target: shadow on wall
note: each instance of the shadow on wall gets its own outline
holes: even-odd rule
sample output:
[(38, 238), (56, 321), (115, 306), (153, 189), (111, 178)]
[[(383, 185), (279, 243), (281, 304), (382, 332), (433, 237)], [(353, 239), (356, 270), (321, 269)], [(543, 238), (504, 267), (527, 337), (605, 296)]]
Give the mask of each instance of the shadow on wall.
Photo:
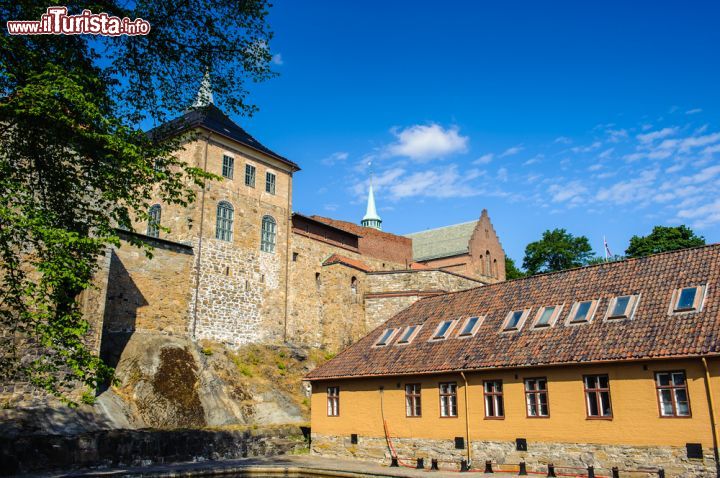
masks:
[[(107, 365), (116, 368), (126, 346), (135, 331), (138, 309), (149, 304), (132, 279), (131, 275), (113, 249), (111, 256), (107, 287), (106, 301), (103, 320), (103, 326), (100, 350), (101, 358)], [(109, 388), (110, 382), (102, 385), (96, 393), (100, 394)]]

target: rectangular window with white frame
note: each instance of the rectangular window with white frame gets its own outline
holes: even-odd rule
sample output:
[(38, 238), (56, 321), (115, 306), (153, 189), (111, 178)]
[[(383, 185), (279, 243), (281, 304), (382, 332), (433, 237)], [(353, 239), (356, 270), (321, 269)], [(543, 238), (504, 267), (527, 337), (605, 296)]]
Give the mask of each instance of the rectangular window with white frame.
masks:
[(588, 300), (576, 302), (572, 306), (566, 323), (570, 325), (588, 323), (592, 322), (596, 310), (599, 302), (599, 300)]
[(474, 336), (477, 331), (481, 325), (483, 321), (484, 317), (475, 316), (467, 318), (463, 323), (458, 333), (458, 337), (465, 338)]
[(699, 286), (685, 287), (677, 289), (673, 292), (671, 307), (671, 313), (688, 313), (701, 311), (704, 300), (706, 285)]
[(457, 382), (439, 383), (440, 411), (440, 417), (458, 417), (457, 408)]
[(401, 333), (395, 345), (402, 345), (409, 344), (417, 335), (421, 329), (422, 325), (413, 325), (405, 328)]
[(684, 371), (674, 371), (670, 372), (657, 372), (655, 375), (656, 386), (658, 398), (660, 415), (662, 417), (677, 417), (686, 418), (691, 416), (690, 406), (687, 385), (686, 376)]
[(535, 319), (533, 324), (533, 328), (547, 328), (552, 327), (555, 323), (562, 310), (563, 306), (561, 305), (555, 305), (549, 306), (541, 307), (536, 314)]
[(234, 158), (227, 155), (223, 155), (222, 170), (222, 176), (229, 179), (233, 179), (234, 169)]
[(591, 419), (612, 419), (612, 409), (610, 396), (609, 375), (588, 375), (583, 377), (587, 411), (587, 417)]
[(446, 339), (449, 336), (458, 320), (446, 320), (439, 324), (430, 340), (433, 341), (437, 341)]
[(390, 329), (385, 329), (378, 340), (375, 344), (376, 347), (387, 346), (392, 340), (396, 334), (400, 329), (396, 328), (388, 328)]
[(525, 391), (527, 410), (527, 416), (533, 418), (544, 418), (549, 417), (549, 409), (547, 385), (547, 379), (543, 377), (541, 378), (529, 378), (524, 380), (525, 386)]
[(276, 192), (276, 176), (274, 173), (268, 172), (266, 174), (266, 192), (267, 192), (274, 195)]
[(333, 387), (327, 387), (327, 415), (330, 417), (335, 417), (339, 416), (339, 395), (340, 389), (337, 386)]
[(632, 319), (633, 316), (639, 301), (639, 295), (625, 295), (612, 298), (609, 302), (605, 320), (613, 320)]
[(519, 310), (511, 311), (507, 316), (504, 322), (503, 327), (503, 331), (518, 331), (521, 329), (530, 313), (530, 309), (526, 309), (524, 310)]

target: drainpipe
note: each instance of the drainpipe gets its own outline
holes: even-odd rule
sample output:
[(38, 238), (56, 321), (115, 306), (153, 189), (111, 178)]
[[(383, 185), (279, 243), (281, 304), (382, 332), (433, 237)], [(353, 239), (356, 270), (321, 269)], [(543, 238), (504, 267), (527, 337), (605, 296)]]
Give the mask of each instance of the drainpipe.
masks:
[(471, 446), (469, 432), (469, 418), (468, 407), (469, 409), (468, 400), (468, 381), (464, 373), (465, 372), (459, 372), (464, 381), (464, 390), (465, 418), (466, 438), (467, 454), (467, 458), (468, 466), (471, 467), (472, 466), (471, 453)]
[(290, 242), (292, 231), (292, 226), (291, 222), (292, 218), (291, 204), (292, 188), (292, 173), (291, 171), (288, 181), (288, 191), (287, 208), (286, 212), (287, 216), (286, 231), (286, 266), (285, 289), (285, 300), (283, 342), (287, 344), (289, 304), (289, 280), (291, 263), (290, 250)]
[(708, 400), (709, 404), (712, 435), (713, 435), (714, 452), (716, 463), (720, 462), (719, 458), (720, 456), (720, 450), (717, 449), (720, 442), (720, 436), (718, 432), (718, 425), (715, 414), (715, 406), (711, 388), (709, 368), (705, 357), (702, 357), (702, 361), (705, 374), (705, 380), (706, 392), (708, 396)]
[[(205, 207), (205, 195), (207, 184), (204, 184), (202, 189), (201, 200), (201, 209), (199, 233), (198, 248), (198, 254), (196, 266), (196, 282), (195, 286), (193, 315), (192, 332), (192, 339), (196, 340), (196, 328), (198, 312), (198, 301), (200, 280), (201, 258), (202, 254), (203, 236), (204, 217)], [(204, 157), (204, 163), (203, 170), (207, 172), (208, 152), (209, 143), (212, 133), (210, 133), (206, 138)]]

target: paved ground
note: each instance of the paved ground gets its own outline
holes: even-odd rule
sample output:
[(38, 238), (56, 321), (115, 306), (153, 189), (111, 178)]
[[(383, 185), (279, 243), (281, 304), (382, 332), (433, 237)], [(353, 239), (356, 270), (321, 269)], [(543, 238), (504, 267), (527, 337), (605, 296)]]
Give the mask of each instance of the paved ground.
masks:
[[(367, 462), (335, 459), (301, 455), (254, 458), (223, 461), (209, 461), (197, 463), (183, 463), (168, 465), (156, 465), (138, 468), (132, 468), (78, 471), (70, 473), (54, 473), (34, 476), (61, 478), (101, 477), (115, 478), (120, 477), (177, 477), (230, 475), (241, 476), (265, 476), (280, 477), (294, 474), (304, 476), (330, 475), (346, 478), (372, 477), (427, 478), (458, 478), (458, 472), (450, 470), (435, 472), (404, 467), (395, 468)], [(517, 475), (509, 473), (497, 473), (490, 475), (478, 472), (462, 473), (466, 478), (479, 477), (511, 477)]]

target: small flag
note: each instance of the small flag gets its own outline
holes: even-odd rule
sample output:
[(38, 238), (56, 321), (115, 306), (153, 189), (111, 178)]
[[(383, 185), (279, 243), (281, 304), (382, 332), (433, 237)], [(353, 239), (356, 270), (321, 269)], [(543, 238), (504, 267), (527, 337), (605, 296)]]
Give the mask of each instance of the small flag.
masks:
[(609, 257), (612, 257), (612, 253), (606, 240), (605, 235), (603, 238), (605, 253), (605, 260), (607, 261)]

